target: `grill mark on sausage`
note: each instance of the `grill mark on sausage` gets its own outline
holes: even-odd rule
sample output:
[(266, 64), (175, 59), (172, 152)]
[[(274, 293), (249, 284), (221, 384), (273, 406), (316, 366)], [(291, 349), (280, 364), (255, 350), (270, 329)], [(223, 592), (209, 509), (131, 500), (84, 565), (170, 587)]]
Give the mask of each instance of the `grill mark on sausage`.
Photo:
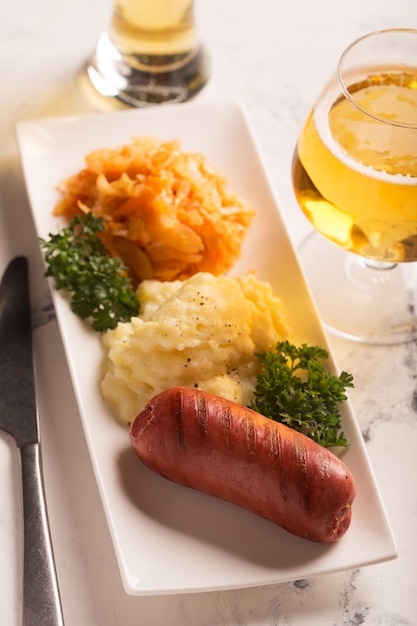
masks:
[(252, 419), (251, 420), (248, 415), (245, 420), (245, 424), (246, 440), (249, 457), (254, 458), (257, 456), (256, 445), (256, 432), (255, 425)]
[(323, 457), (320, 462), (321, 471), (320, 476), (321, 480), (324, 481), (328, 479), (329, 475), (329, 461), (328, 457), (323, 456)]
[(307, 511), (310, 507), (310, 495), (309, 482), (308, 469), (307, 456), (306, 451), (304, 446), (299, 438), (297, 439), (294, 451), (299, 480), (300, 488), (300, 493), (303, 505), (303, 506)]
[(206, 399), (203, 394), (199, 394), (195, 396), (197, 420), (202, 435), (206, 435), (208, 431), (207, 430), (207, 425), (208, 421), (207, 416), (207, 408)]
[(184, 426), (184, 420), (183, 399), (183, 395), (181, 392), (173, 395), (173, 409), (177, 441), (179, 446), (184, 450), (186, 449), (185, 437)]
[(222, 407), (221, 411), (221, 415), (222, 431), (224, 440), (228, 447), (230, 447), (231, 427), (231, 420), (230, 407)]
[(269, 436), (270, 448), (272, 455), (272, 463), (274, 472), (276, 475), (281, 497), (285, 503), (288, 499), (288, 491), (286, 482), (283, 478), (282, 463), (282, 439), (280, 433), (271, 425), (269, 428)]

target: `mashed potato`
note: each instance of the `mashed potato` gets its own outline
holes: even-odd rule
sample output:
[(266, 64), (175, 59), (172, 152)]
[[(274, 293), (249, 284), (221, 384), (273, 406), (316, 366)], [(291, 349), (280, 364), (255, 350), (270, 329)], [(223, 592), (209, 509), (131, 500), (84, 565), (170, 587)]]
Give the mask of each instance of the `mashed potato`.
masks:
[(271, 285), (259, 281), (251, 275), (235, 278), (220, 276), (216, 277), (209, 273), (199, 273), (185, 281), (161, 282), (154, 280), (144, 281), (137, 290), (141, 306), (140, 316), (132, 319), (129, 323), (119, 323), (116, 329), (107, 332), (102, 339), (106, 353), (104, 377), (101, 384), (103, 396), (114, 409), (122, 422), (129, 423), (153, 395), (173, 386), (180, 385), (194, 387), (211, 392), (244, 405), (251, 403), (259, 364), (254, 352), (273, 349), (277, 342), (285, 338), (287, 331), (280, 300), (272, 294)]

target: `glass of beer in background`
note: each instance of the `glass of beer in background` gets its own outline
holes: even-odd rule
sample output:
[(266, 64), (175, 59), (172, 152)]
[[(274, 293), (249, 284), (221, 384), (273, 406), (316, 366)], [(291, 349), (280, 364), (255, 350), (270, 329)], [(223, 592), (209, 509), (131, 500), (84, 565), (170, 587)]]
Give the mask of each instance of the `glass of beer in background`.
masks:
[(201, 90), (208, 80), (209, 74), (207, 53), (199, 40), (196, 26), (194, 0), (116, 0), (109, 29), (99, 40), (94, 57), (86, 70), (91, 81), (100, 94), (117, 98), (126, 104), (138, 107), (174, 102), (183, 102), (189, 100)]
[(356, 41), (342, 54), (337, 72), (320, 96), (301, 131), (293, 161), (293, 186), (298, 203), (316, 230), (300, 245), (300, 258), (325, 326), (340, 336), (358, 341), (377, 344), (403, 343), (417, 338), (417, 29), (390, 29), (369, 34)]

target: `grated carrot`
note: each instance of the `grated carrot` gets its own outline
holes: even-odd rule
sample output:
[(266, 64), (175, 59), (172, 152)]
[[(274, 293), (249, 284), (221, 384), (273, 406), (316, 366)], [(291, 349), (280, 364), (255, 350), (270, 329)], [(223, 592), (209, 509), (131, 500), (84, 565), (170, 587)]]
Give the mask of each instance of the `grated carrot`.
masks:
[(228, 271), (241, 254), (241, 246), (254, 214), (252, 207), (229, 188), (227, 179), (210, 164), (201, 153), (182, 152), (179, 141), (162, 141), (153, 137), (140, 136), (133, 139), (131, 144), (116, 148), (93, 151), (85, 157), (86, 168), (64, 181), (57, 187), (63, 196), (54, 209), (54, 215), (63, 215), (70, 219), (77, 213), (91, 211), (97, 216), (102, 216), (105, 224), (102, 240), (111, 255), (120, 256), (132, 271), (138, 281), (149, 278), (165, 281), (179, 279), (183, 280), (201, 271), (218, 275)]

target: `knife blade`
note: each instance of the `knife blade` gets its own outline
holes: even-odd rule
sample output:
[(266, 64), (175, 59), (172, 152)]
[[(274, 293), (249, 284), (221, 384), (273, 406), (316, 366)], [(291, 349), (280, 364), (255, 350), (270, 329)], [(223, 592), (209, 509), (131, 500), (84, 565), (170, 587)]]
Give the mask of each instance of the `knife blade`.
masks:
[(0, 428), (13, 436), (20, 451), (22, 487), (24, 553), (23, 592), (23, 626), (64, 626), (63, 616), (50, 534), (44, 491), (39, 436), (39, 425), (32, 343), (32, 329), (29, 284), (29, 271), (27, 257), (20, 256), (13, 259), (6, 268), (0, 286)]

